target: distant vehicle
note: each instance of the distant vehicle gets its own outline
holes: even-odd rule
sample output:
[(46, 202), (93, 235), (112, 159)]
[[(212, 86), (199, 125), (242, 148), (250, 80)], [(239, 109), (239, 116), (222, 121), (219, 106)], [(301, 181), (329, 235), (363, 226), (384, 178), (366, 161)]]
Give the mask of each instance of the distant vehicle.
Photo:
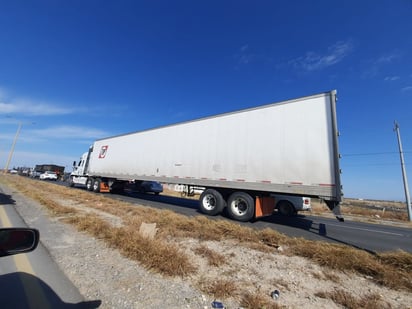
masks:
[(10, 174), (18, 174), (18, 171), (14, 169), (12, 170), (10, 170)]
[(28, 169), (24, 169), (21, 171), (21, 175), (24, 176), (29, 176), (30, 174), (30, 170)]
[(43, 164), (39, 165), (35, 165), (35, 168), (34, 166), (33, 171), (35, 171), (35, 173), (32, 173), (32, 177), (35, 178), (40, 176), (40, 174), (44, 173), (47, 171), (51, 171), (56, 173), (58, 177), (58, 178), (63, 177), (65, 168), (66, 167), (53, 164)]
[(39, 178), (42, 173), (41, 171), (32, 170), (30, 173), (30, 177), (35, 178)]
[(136, 187), (139, 192), (146, 193), (153, 193), (157, 195), (163, 192), (163, 187), (159, 182), (151, 181), (144, 181), (139, 184)]
[(41, 174), (39, 178), (42, 180), (51, 180), (56, 181), (58, 178), (57, 174), (55, 172), (49, 171), (44, 172), (46, 173)]
[[(342, 196), (339, 161), (338, 135), (336, 112), (336, 90), (323, 93), (290, 100), (156, 128), (96, 140), (86, 153), (82, 155), (78, 163), (74, 162), (69, 181), (70, 186), (81, 185), (94, 192), (122, 192), (131, 181), (139, 182), (150, 181), (206, 188), (199, 198), (199, 210), (205, 214), (213, 216), (226, 212), (230, 218), (240, 221), (249, 221), (260, 217), (272, 215), (276, 207), (276, 200), (273, 194), (321, 198), (334, 213), (339, 221), (343, 221), (340, 211), (340, 204)], [(277, 207), (281, 212), (292, 213), (285, 202)]]
[(0, 257), (8, 256), (22, 253), (26, 253), (35, 250), (39, 242), (40, 235), (38, 230), (29, 228), (0, 228)]

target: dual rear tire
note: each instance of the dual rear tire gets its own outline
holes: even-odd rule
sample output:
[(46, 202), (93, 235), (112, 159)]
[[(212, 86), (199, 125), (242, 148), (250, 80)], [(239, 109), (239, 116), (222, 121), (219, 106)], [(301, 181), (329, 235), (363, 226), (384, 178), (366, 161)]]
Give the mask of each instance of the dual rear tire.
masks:
[(101, 180), (97, 178), (98, 179), (88, 178), (86, 182), (86, 188), (88, 191), (92, 191), (97, 193), (101, 191), (100, 190)]
[(220, 192), (214, 189), (206, 189), (201, 195), (199, 201), (200, 206), (200, 211), (205, 214), (213, 216), (220, 214), (226, 207), (228, 216), (235, 220), (244, 222), (249, 221), (254, 218), (255, 210), (255, 205), (254, 200), (248, 193), (242, 192), (236, 192), (232, 193), (226, 201)]

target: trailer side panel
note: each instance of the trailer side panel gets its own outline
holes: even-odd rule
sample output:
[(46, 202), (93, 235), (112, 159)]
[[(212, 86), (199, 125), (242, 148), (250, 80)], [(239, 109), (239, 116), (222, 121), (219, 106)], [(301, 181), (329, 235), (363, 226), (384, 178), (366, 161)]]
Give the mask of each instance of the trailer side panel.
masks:
[(122, 179), (156, 180), (162, 182), (187, 184), (211, 187), (219, 187), (276, 192), (324, 197), (330, 199), (340, 201), (340, 183), (335, 102), (335, 91), (235, 112), (178, 124), (99, 140), (94, 143), (89, 166), (89, 175)]

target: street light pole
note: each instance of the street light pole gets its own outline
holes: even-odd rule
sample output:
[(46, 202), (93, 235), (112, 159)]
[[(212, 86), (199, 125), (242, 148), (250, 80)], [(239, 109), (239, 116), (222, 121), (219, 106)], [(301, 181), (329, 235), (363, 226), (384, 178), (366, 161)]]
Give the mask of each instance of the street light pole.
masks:
[(396, 131), (397, 135), (400, 156), (401, 166), (403, 176), (404, 188), (405, 192), (408, 215), (409, 222), (410, 221), (412, 221), (412, 215), (411, 204), (410, 200), (409, 189), (406, 172), (404, 159), (402, 146), (400, 134), (399, 124), (395, 121), (395, 126), (394, 130)]
[(12, 158), (15, 146), (16, 143), (22, 126), (22, 122), (19, 122), (18, 128), (15, 135), (11, 149), (9, 155), (5, 168), (5, 171), (3, 172), (7, 173), (8, 171), (9, 165)]

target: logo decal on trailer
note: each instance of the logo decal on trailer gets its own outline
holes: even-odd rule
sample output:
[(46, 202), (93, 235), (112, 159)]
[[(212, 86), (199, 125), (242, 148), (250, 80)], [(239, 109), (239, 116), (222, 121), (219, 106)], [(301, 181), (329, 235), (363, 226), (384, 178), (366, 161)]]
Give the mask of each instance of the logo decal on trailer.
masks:
[(104, 145), (106, 146), (102, 146), (99, 154), (99, 158), (105, 158), (107, 152), (108, 146), (109, 145)]

